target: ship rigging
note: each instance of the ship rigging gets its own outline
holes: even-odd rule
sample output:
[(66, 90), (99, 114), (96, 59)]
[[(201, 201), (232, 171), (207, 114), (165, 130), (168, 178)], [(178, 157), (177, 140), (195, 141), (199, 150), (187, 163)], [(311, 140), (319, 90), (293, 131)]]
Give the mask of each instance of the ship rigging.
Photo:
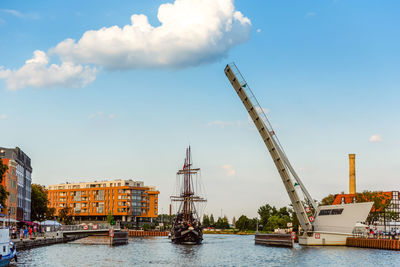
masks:
[(171, 201), (174, 202), (179, 203), (179, 207), (171, 231), (171, 238), (172, 242), (180, 244), (199, 244), (203, 241), (202, 232), (202, 228), (200, 220), (199, 212), (197, 204), (206, 202), (205, 198), (198, 195), (199, 193), (201, 181), (199, 181), (200, 172), (200, 168), (193, 167), (190, 145), (186, 150), (186, 159), (185, 157), (183, 168), (177, 171), (177, 179), (180, 186), (178, 193), (180, 195), (171, 196)]

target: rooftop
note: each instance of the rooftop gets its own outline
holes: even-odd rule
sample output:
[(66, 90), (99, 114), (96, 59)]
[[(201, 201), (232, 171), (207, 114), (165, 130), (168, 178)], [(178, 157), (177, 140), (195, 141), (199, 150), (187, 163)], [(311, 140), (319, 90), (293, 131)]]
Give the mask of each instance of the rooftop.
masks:
[[(141, 187), (145, 187), (143, 181), (135, 181), (131, 179), (126, 180), (122, 179), (117, 179), (115, 180), (98, 181), (90, 182), (85, 182), (69, 183), (69, 182), (51, 185), (50, 184), (47, 188), (50, 190), (75, 189), (82, 188), (90, 188), (111, 187), (124, 186)], [(156, 188), (154, 187), (150, 187), (154, 189)]]

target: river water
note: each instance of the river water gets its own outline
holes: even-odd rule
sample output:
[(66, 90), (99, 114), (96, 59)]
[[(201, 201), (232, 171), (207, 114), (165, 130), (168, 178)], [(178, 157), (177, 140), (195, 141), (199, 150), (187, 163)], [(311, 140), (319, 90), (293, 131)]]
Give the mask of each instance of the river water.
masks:
[(125, 266), (382, 266), (400, 266), (400, 252), (395, 251), (366, 249), (342, 247), (303, 247), (296, 245), (294, 249), (262, 246), (254, 244), (254, 236), (222, 235), (204, 235), (204, 241), (202, 245), (175, 245), (166, 237), (130, 238), (128, 245), (113, 247), (99, 244), (95, 245), (89, 243), (99, 243), (105, 241), (104, 237), (93, 237), (93, 242), (84, 241), (77, 243), (60, 244), (23, 251), (19, 252), (18, 266), (116, 266), (120, 267)]

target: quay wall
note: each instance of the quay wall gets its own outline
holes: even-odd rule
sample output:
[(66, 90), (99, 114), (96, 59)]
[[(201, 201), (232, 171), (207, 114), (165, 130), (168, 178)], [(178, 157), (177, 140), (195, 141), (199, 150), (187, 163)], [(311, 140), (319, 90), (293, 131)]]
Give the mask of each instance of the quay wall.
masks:
[(169, 232), (167, 231), (149, 231), (133, 230), (129, 230), (129, 236), (132, 237), (137, 237), (154, 236), (168, 236)]
[(17, 251), (22, 250), (29, 249), (37, 247), (46, 246), (61, 243), (65, 243), (89, 236), (86, 234), (73, 234), (75, 235), (70, 235), (63, 237), (51, 237), (49, 238), (41, 237), (34, 239), (26, 239), (18, 240), (20, 239), (14, 240), (16, 239), (12, 240), (16, 246)]
[(363, 238), (348, 237), (346, 240), (346, 246), (352, 247), (369, 248), (379, 249), (394, 250), (400, 250), (400, 240), (381, 239)]
[(121, 245), (128, 244), (128, 232), (124, 231), (120, 231), (118, 232), (114, 232), (112, 236), (111, 238), (110, 236), (110, 245), (114, 246), (117, 245)]
[(294, 239), (292, 239), (291, 234), (266, 234), (256, 233), (255, 236), (255, 244), (265, 245), (270, 246), (293, 247), (294, 245)]

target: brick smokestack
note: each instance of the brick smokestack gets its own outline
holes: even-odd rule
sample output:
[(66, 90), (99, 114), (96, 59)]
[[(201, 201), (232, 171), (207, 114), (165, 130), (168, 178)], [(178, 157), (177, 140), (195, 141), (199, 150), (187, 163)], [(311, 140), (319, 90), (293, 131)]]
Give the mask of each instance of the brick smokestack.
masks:
[(356, 192), (356, 183), (355, 166), (355, 154), (349, 154), (349, 194), (355, 194)]

